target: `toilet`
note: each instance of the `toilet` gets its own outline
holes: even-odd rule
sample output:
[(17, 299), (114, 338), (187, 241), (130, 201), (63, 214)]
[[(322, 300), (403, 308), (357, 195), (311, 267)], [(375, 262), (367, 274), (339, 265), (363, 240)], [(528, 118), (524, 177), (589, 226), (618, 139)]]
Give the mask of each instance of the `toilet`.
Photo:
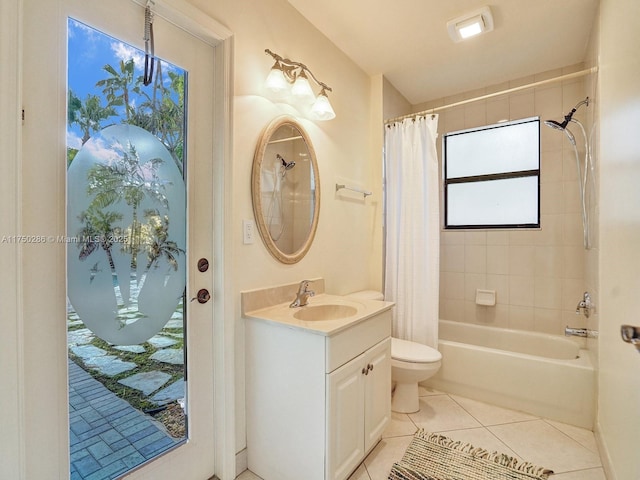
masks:
[[(391, 353), (392, 381), (395, 385), (392, 398), (392, 411), (400, 413), (413, 413), (419, 411), (419, 403), (418, 384), (434, 375), (440, 369), (442, 356), (438, 350), (422, 344), (392, 337), (391, 342)], [(376, 291), (366, 290), (350, 294), (351, 297), (369, 300), (383, 300), (383, 294)]]

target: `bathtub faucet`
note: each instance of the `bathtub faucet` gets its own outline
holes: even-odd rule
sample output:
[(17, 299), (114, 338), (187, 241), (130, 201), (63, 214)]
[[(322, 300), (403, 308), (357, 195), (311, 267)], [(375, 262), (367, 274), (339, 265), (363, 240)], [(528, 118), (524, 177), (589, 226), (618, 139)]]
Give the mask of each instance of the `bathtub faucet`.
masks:
[(308, 289), (310, 280), (304, 280), (300, 282), (298, 291), (296, 295), (296, 299), (290, 304), (290, 308), (302, 307), (308, 304), (308, 299), (316, 294), (314, 291)]
[(591, 310), (595, 308), (595, 305), (591, 301), (591, 297), (588, 292), (584, 292), (583, 296), (583, 300), (579, 301), (576, 308), (576, 314), (579, 315), (582, 310), (586, 318), (590, 318)]
[(565, 328), (565, 336), (572, 336), (587, 337), (587, 329), (585, 328), (575, 328), (567, 326)]
[(577, 328), (566, 326), (565, 329), (565, 336), (575, 336), (587, 338), (588, 337), (593, 338), (598, 337), (598, 331), (591, 330), (586, 328)]

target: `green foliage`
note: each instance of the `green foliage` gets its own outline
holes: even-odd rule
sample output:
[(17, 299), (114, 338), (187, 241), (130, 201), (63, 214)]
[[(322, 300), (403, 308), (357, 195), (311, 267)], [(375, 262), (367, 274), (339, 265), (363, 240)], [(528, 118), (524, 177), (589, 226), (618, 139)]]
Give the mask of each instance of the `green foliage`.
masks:
[(150, 231), (147, 239), (146, 250), (148, 262), (146, 268), (147, 272), (153, 265), (157, 266), (157, 262), (160, 258), (164, 257), (175, 272), (178, 268), (178, 263), (177, 258), (180, 253), (184, 253), (184, 250), (180, 248), (175, 241), (171, 241), (168, 237), (169, 223), (169, 215), (161, 215), (157, 209), (155, 210), (146, 210), (144, 214), (147, 223), (150, 227)]
[[(155, 203), (169, 208), (165, 189), (169, 184), (160, 179), (157, 172), (163, 160), (159, 158), (151, 159), (142, 165), (134, 145), (129, 144), (116, 161), (108, 164), (97, 164), (90, 169), (87, 176), (87, 193), (92, 199), (88, 208), (79, 216), (83, 226), (79, 234), (81, 239), (87, 239), (78, 243), (80, 260), (84, 260), (100, 249), (106, 253), (112, 272), (115, 271), (112, 255), (113, 243), (107, 239), (118, 237), (124, 239), (120, 246), (123, 252), (131, 254), (131, 266), (134, 272), (138, 264), (138, 253), (145, 252), (147, 259), (146, 272), (164, 257), (172, 268), (177, 269), (177, 257), (184, 252), (175, 242), (168, 240), (169, 217), (160, 215), (158, 209), (144, 212), (146, 223), (139, 222), (138, 211), (144, 199), (149, 198)], [(185, 122), (185, 75), (170, 71), (163, 73), (162, 62), (158, 61), (152, 86), (144, 86), (142, 76), (135, 77), (134, 59), (126, 60), (122, 60), (115, 66), (108, 64), (103, 67), (106, 77), (96, 83), (103, 95), (88, 95), (83, 101), (70, 90), (68, 97), (68, 116), (70, 124), (77, 124), (82, 132), (82, 144), (86, 143), (94, 133), (102, 129), (106, 120), (116, 116), (116, 122), (139, 126), (156, 136), (167, 148), (179, 170), (183, 171), (184, 132)], [(127, 228), (115, 227), (117, 223), (123, 216), (107, 209), (121, 200), (132, 209), (132, 222)], [(68, 147), (67, 154), (68, 166), (73, 161), (77, 150)]]
[(121, 60), (119, 64), (119, 71), (107, 63), (103, 68), (110, 76), (105, 79), (101, 80), (96, 83), (96, 87), (101, 87), (103, 92), (110, 107), (121, 106), (125, 106), (125, 117), (128, 122), (132, 108), (130, 102), (129, 94), (132, 87), (134, 71), (134, 60), (131, 59), (127, 61)]
[[(95, 84), (102, 90), (102, 96), (88, 94), (84, 100), (79, 99), (70, 89), (68, 97), (68, 122), (79, 126), (82, 132), (82, 144), (86, 143), (93, 133), (105, 127), (104, 121), (110, 118), (119, 116), (118, 110), (123, 111), (124, 115), (120, 122), (138, 126), (155, 135), (166, 146), (179, 170), (183, 172), (184, 133), (185, 125), (185, 75), (170, 71), (165, 75), (160, 61), (156, 62), (156, 72), (152, 86), (144, 86), (142, 76), (134, 77), (135, 68), (134, 59), (122, 60), (115, 67), (109, 64), (105, 65), (102, 69), (109, 75)], [(68, 151), (68, 165), (76, 154)]]
[(67, 147), (67, 168), (69, 167), (77, 154), (79, 150), (75, 148), (69, 147)]
[[(122, 238), (122, 251), (131, 254), (131, 265), (134, 269), (138, 263), (137, 255), (143, 250), (147, 253), (148, 263), (146, 271), (161, 257), (165, 257), (173, 268), (177, 270), (176, 256), (183, 252), (174, 241), (168, 241), (168, 216), (162, 218), (157, 210), (144, 212), (148, 224), (142, 224), (138, 218), (138, 211), (143, 199), (148, 198), (168, 209), (168, 201), (165, 191), (169, 183), (159, 178), (157, 169), (165, 162), (159, 158), (154, 158), (141, 165), (135, 145), (129, 144), (128, 149), (111, 164), (96, 164), (87, 173), (87, 193), (92, 199), (88, 209), (79, 217), (84, 226), (80, 234), (87, 237), (96, 236), (111, 238), (118, 236)], [(112, 223), (121, 219), (122, 215), (105, 210), (122, 199), (132, 210), (132, 224), (122, 231), (115, 231)], [(97, 250), (97, 244), (87, 244), (79, 242), (79, 257), (82, 261)], [(111, 255), (112, 242), (103, 242), (99, 245), (106, 252), (113, 270), (113, 261)]]
[[(108, 355), (117, 356), (120, 360), (137, 363), (138, 367), (134, 372), (139, 373), (154, 371), (161, 371), (170, 375), (170, 379), (164, 386), (168, 385), (185, 376), (184, 365), (174, 365), (156, 361), (149, 357), (158, 350), (146, 341), (143, 345), (146, 349), (145, 353), (137, 354), (118, 350), (112, 345), (97, 337), (92, 340), (91, 344), (106, 351)], [(143, 411), (156, 408), (157, 404), (150, 401), (141, 391), (125, 386), (117, 382), (131, 375), (130, 371), (112, 376), (104, 375), (92, 368), (85, 366), (81, 358), (69, 351), (69, 356), (79, 365), (93, 377), (118, 396), (126, 401), (135, 408)], [(179, 342), (171, 348), (183, 348), (183, 339), (175, 339)]]

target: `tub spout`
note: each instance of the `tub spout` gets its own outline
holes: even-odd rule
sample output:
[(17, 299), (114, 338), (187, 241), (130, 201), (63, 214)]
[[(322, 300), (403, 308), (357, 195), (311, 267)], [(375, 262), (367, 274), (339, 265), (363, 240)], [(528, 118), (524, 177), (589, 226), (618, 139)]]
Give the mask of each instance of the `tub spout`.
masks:
[(598, 338), (598, 331), (592, 330), (585, 328), (577, 328), (566, 326), (565, 329), (565, 336), (575, 336), (587, 338), (587, 337), (592, 338)]
[(587, 329), (585, 328), (575, 328), (567, 326), (565, 328), (565, 336), (572, 336), (587, 337)]

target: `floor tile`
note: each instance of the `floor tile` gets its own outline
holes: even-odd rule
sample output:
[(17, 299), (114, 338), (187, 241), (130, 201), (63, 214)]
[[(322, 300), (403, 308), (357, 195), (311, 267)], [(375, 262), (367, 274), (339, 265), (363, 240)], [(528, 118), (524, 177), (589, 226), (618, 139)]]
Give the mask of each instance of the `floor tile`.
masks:
[(602, 468), (598, 468), (594, 469), (591, 469), (565, 473), (554, 475), (551, 478), (554, 480), (607, 480)]
[(420, 398), (420, 412), (409, 414), (409, 418), (419, 427), (431, 432), (438, 432), (468, 428), (480, 427), (482, 425), (465, 411), (459, 404), (454, 401), (447, 395), (435, 395)]
[(412, 435), (410, 436), (397, 437), (382, 439), (365, 460), (364, 464), (371, 480), (387, 480), (390, 471), (393, 465), (393, 463), (401, 459), (413, 437)]
[(445, 394), (445, 392), (439, 391), (430, 387), (427, 387), (420, 385), (418, 387), (419, 392), (419, 396), (437, 395), (441, 395)]
[(236, 480), (262, 480), (258, 476), (248, 470), (243, 471), (240, 475), (236, 477)]
[(553, 470), (556, 474), (577, 470), (600, 467), (601, 463), (598, 454), (589, 450), (554, 427), (542, 420), (523, 422), (486, 427), (520, 456), (531, 463)]
[(496, 452), (503, 453), (512, 457), (522, 460), (517, 454), (488, 430), (483, 427), (479, 428), (475, 428), (442, 432), (442, 434), (454, 440), (468, 443), (476, 447), (483, 448), (492, 452)]
[(589, 430), (582, 428), (550, 420), (545, 420), (545, 421), (561, 431), (591, 451), (598, 453), (597, 443), (593, 432)]
[[(441, 433), (451, 438), (493, 451), (497, 451), (554, 470), (553, 480), (606, 480), (597, 451), (594, 437), (591, 431), (553, 421), (541, 419), (519, 412), (496, 407), (464, 398), (427, 390), (421, 387), (420, 412), (413, 414), (392, 413), (392, 421), (383, 434), (383, 438), (348, 480), (386, 480), (394, 462), (400, 460), (412, 439), (417, 426), (432, 432)], [(248, 470), (239, 476), (237, 480), (262, 480)]]
[(451, 397), (466, 411), (470, 414), (484, 426), (495, 425), (522, 421), (526, 421), (538, 419), (537, 417), (521, 412), (500, 407), (463, 397), (451, 395)]
[(382, 435), (383, 438), (412, 435), (416, 432), (417, 428), (415, 424), (411, 420), (408, 415), (394, 412), (392, 412), (390, 423), (385, 430)]
[(371, 478), (367, 472), (366, 468), (365, 468), (364, 464), (361, 464), (356, 470), (348, 479), (349, 480), (371, 480)]

